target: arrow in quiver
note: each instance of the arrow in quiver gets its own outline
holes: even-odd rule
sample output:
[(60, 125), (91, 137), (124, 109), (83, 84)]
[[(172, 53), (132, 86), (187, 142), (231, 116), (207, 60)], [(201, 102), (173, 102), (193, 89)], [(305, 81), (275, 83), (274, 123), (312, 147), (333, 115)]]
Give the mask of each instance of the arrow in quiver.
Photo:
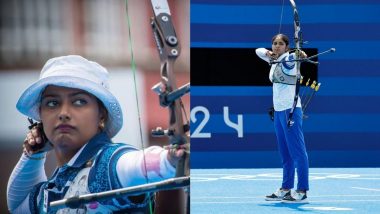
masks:
[(308, 87), (310, 79), (309, 79), (305, 85), (306, 87), (302, 92), (301, 98), (303, 114), (303, 119), (307, 119), (309, 117), (305, 114), (307, 109), (307, 108), (311, 102), (316, 93), (319, 89), (321, 85), (321, 83), (316, 83), (318, 82), (314, 80), (312, 84)]
[[(307, 87), (303, 89), (301, 95), (300, 94), (301, 101), (303, 101), (305, 96), (307, 90), (308, 92), (309, 88), (309, 86), (308, 88), (310, 81), (310, 77), (305, 84), (305, 87)], [(300, 84), (302, 85), (302, 84), (303, 80), (302, 82), (303, 76), (301, 76)]]

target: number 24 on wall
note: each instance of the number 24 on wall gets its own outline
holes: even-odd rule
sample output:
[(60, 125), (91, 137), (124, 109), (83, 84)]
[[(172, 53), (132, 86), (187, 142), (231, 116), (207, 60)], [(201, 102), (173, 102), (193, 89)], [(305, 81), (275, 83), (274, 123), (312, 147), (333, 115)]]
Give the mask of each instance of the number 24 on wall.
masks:
[[(211, 138), (211, 133), (209, 132), (202, 132), (203, 128), (205, 127), (208, 122), (210, 118), (210, 113), (208, 109), (206, 107), (202, 106), (197, 106), (191, 109), (191, 121), (193, 124), (197, 122), (197, 118), (196, 114), (201, 112), (204, 116), (198, 126), (193, 129), (194, 130), (191, 134), (191, 138)], [(237, 115), (237, 123), (234, 123), (230, 120), (229, 115), (229, 107), (224, 105), (223, 110), (223, 119), (226, 125), (236, 130), (237, 133), (239, 138), (243, 138), (243, 116), (240, 114)]]

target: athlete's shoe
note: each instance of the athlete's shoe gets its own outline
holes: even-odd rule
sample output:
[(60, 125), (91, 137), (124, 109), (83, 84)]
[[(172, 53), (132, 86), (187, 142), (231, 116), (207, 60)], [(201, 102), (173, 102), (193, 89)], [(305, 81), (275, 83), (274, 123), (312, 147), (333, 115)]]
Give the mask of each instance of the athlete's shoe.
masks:
[(285, 196), (289, 196), (291, 195), (291, 191), (289, 190), (285, 191), (281, 189), (276, 190), (274, 193), (270, 194), (272, 195), (267, 195), (265, 198), (266, 201), (281, 201)]
[(292, 194), (290, 194), (286, 196), (284, 196), (281, 202), (284, 203), (309, 203), (307, 197), (306, 193), (299, 192), (295, 192)]

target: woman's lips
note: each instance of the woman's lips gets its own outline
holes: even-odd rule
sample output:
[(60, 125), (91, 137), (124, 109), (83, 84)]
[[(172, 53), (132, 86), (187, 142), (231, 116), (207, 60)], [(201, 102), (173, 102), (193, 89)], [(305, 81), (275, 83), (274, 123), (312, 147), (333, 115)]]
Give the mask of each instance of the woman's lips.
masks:
[(62, 133), (65, 133), (70, 132), (75, 129), (73, 126), (65, 124), (61, 124), (63, 125), (59, 125), (56, 127), (56, 131), (57, 130)]

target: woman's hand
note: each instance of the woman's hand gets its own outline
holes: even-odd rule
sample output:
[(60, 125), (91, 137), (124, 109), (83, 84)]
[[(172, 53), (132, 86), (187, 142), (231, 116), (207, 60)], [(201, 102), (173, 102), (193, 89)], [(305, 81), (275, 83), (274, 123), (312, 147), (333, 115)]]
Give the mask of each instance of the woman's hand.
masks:
[(273, 52), (269, 50), (266, 52), (266, 56), (272, 59), (273, 60), (277, 59), (278, 58), (277, 54), (273, 53)]
[(300, 53), (300, 58), (307, 58), (308, 57), (306, 53), (305, 52), (301, 50)]
[(175, 167), (176, 167), (178, 162), (184, 155), (184, 154), (189, 152), (189, 143), (185, 143), (187, 144), (177, 145), (178, 144), (167, 146), (166, 146), (163, 148), (168, 150), (168, 161)]
[(34, 126), (27, 134), (23, 144), (24, 152), (26, 155), (30, 156), (33, 154), (43, 151), (48, 151), (52, 149), (52, 148), (48, 142), (43, 142), (43, 139), (42, 134), (38, 126)]

